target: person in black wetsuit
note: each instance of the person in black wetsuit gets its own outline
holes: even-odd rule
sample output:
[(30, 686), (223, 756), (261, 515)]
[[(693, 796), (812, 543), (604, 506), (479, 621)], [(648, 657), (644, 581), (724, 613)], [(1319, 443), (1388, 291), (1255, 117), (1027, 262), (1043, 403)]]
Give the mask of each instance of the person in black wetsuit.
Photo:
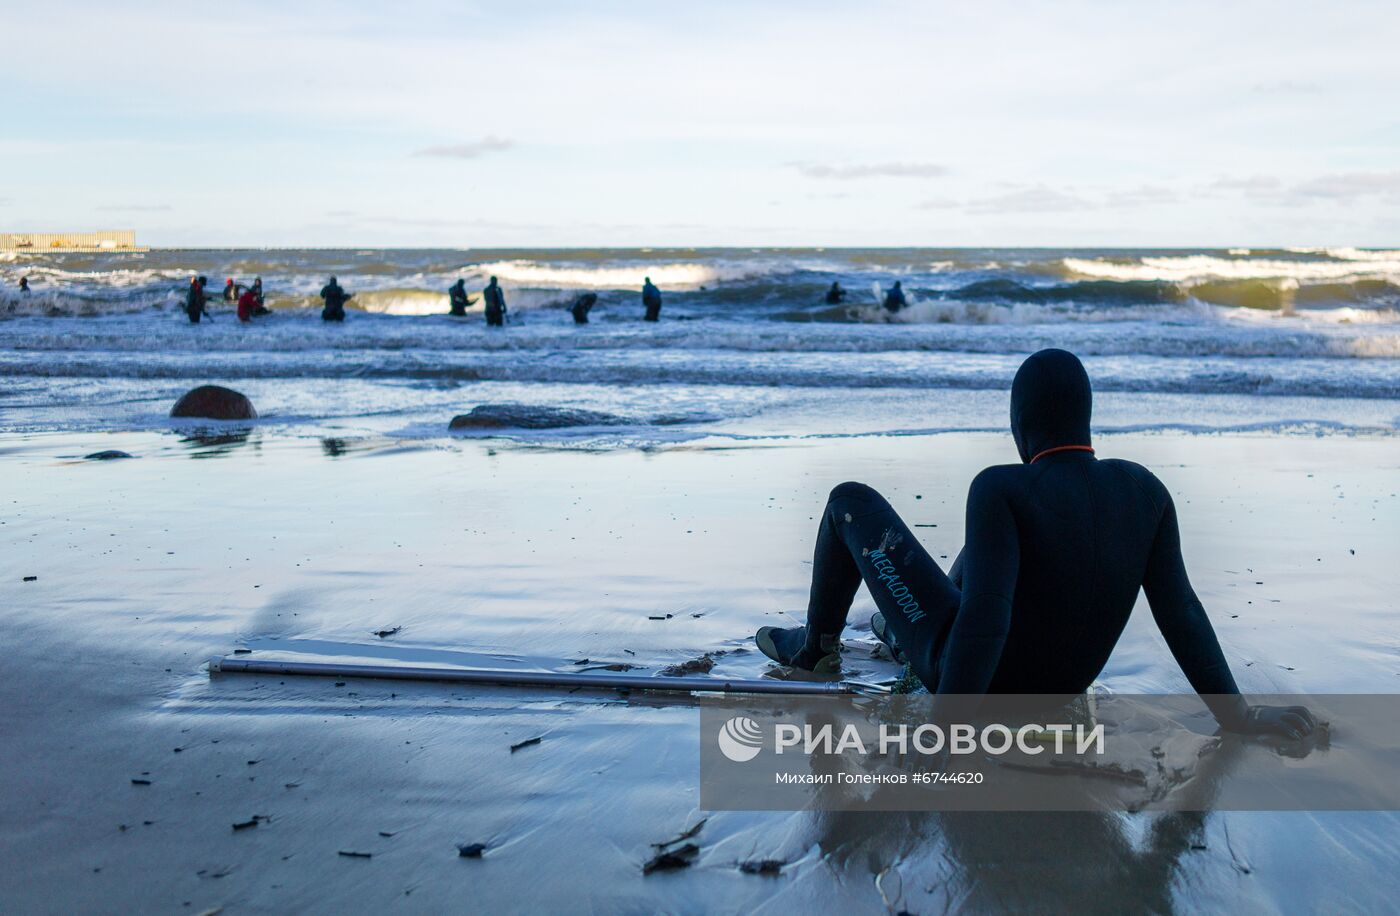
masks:
[(255, 316), (270, 314), (270, 310), (265, 306), (265, 299), (261, 277), (256, 277), (253, 283), (249, 289), (254, 298), (255, 304), (252, 314)]
[(240, 289), (232, 278), (227, 278), (223, 293), (223, 298), (225, 302), (236, 302), (240, 295)]
[(589, 312), (596, 303), (598, 298), (596, 293), (588, 292), (579, 295), (570, 307), (570, 311), (576, 324), (589, 324)]
[(460, 279), (449, 288), (450, 308), (449, 315), (460, 317), (465, 316), (467, 308), (475, 301), (469, 297), (465, 289), (465, 279)]
[(645, 277), (642, 292), (642, 298), (645, 310), (644, 320), (651, 322), (658, 322), (662, 303), (662, 299), (660, 291), (651, 281), (649, 277)]
[(1145, 591), (1154, 619), (1193, 689), (1204, 697), (1222, 728), (1300, 738), (1315, 725), (1306, 708), (1250, 706), (1242, 700), (1209, 620), (1190, 583), (1181, 553), (1176, 512), (1168, 489), (1147, 469), (1123, 459), (1097, 459), (1090, 444), (1091, 386), (1081, 362), (1070, 352), (1048, 348), (1028, 357), (1016, 374), (1011, 393), (1011, 428), (1022, 463), (987, 467), (972, 480), (967, 500), (965, 546), (946, 575), (881, 495), (865, 484), (845, 482), (832, 491), (819, 527), (806, 627), (760, 629), (756, 639), (762, 652), (782, 664), (826, 672), (839, 667), (840, 637), (856, 590), (865, 582), (884, 618), (872, 628), (901, 653), (924, 686), (938, 694), (1079, 694), (1100, 674), (1128, 619), (1140, 587)]
[(30, 293), (29, 281), (27, 276), (22, 276), (19, 282), (19, 290), (21, 294), (26, 294)]
[(902, 281), (896, 281), (891, 289), (887, 291), (885, 297), (883, 305), (886, 310), (892, 313), (896, 313), (907, 306), (907, 302), (902, 287)]
[(825, 302), (832, 305), (839, 304), (844, 301), (847, 291), (840, 287), (839, 282), (834, 281), (825, 295)]
[(187, 293), (185, 310), (190, 323), (200, 323), (202, 316), (208, 315), (207, 304), (207, 297), (204, 290), (208, 279), (204, 276), (199, 276), (192, 279)]
[(503, 292), (499, 286), (496, 276), (492, 276), (482, 295), (484, 303), (486, 322), (489, 327), (504, 327), (507, 308)]
[(331, 276), (327, 285), (322, 288), (320, 295), (324, 302), (321, 318), (325, 321), (343, 322), (345, 318), (345, 302), (354, 295), (349, 294), (339, 285), (335, 276)]

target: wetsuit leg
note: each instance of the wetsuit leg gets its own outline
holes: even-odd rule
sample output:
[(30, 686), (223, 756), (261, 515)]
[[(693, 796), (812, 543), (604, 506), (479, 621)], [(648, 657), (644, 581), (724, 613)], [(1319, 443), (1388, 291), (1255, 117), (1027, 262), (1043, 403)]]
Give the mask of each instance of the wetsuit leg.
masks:
[(960, 591), (916, 539), (891, 506), (877, 491), (863, 484), (847, 482), (837, 486), (830, 495), (818, 532), (807, 620), (807, 649), (816, 650), (823, 635), (838, 635), (844, 627), (854, 595), (864, 581), (914, 672), (932, 690), (938, 683), (938, 657), (960, 603)]

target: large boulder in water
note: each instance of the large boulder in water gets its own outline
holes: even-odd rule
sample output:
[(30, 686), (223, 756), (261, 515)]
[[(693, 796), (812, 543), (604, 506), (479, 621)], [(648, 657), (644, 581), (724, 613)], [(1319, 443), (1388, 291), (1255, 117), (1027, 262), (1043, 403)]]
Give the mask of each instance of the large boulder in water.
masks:
[(172, 406), (170, 417), (199, 418), (221, 420), (256, 420), (258, 415), (250, 400), (239, 392), (218, 385), (202, 385), (187, 392)]
[(606, 426), (626, 423), (626, 419), (610, 414), (579, 409), (519, 404), (488, 404), (478, 406), (468, 413), (456, 416), (450, 421), (449, 429), (454, 430), (515, 428), (520, 429), (550, 429), (587, 426)]

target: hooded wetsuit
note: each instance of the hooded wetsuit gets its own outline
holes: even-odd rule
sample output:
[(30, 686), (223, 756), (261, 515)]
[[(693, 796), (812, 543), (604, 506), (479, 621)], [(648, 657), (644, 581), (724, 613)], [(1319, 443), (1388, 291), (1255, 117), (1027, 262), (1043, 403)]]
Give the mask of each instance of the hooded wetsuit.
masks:
[(504, 327), (505, 319), (507, 309), (503, 292), (497, 283), (493, 279), (483, 291), (483, 296), (486, 322), (488, 326), (497, 327)]
[(596, 303), (598, 298), (596, 293), (589, 292), (579, 295), (570, 307), (570, 311), (576, 324), (589, 324), (589, 312)]
[(190, 323), (200, 323), (202, 315), (207, 312), (206, 299), (203, 286), (196, 280), (192, 280), (187, 292), (185, 309)]
[(455, 316), (465, 316), (467, 309), (472, 302), (465, 291), (464, 282), (460, 280), (449, 288), (450, 308), (449, 314)]
[(644, 320), (653, 322), (658, 321), (662, 305), (662, 299), (660, 291), (655, 285), (648, 281), (644, 285), (642, 292), (642, 297), (645, 310)]
[[(972, 481), (967, 501), (965, 548), (946, 575), (882, 496), (864, 484), (844, 483), (833, 489), (819, 528), (803, 656), (812, 659), (825, 653), (842, 630), (855, 592), (864, 581), (914, 672), (929, 689), (939, 693), (1078, 694), (1100, 674), (1127, 621), (1141, 587), (1171, 651), (1193, 687), (1201, 695), (1237, 695), (1238, 690), (1203, 607), (1191, 587), (1182, 559), (1175, 508), (1166, 487), (1148, 470), (1129, 461), (1097, 458), (1089, 448), (1091, 386), (1081, 362), (1065, 350), (1043, 350), (1026, 360), (1015, 377), (1011, 398), (1012, 431), (1023, 463), (988, 467)], [(1209, 701), (1220, 722), (1227, 725), (1244, 717), (1244, 704), (1236, 698)]]
[(323, 287), (320, 294), (324, 301), (322, 320), (341, 322), (345, 320), (345, 303), (350, 297), (338, 283), (332, 282)]

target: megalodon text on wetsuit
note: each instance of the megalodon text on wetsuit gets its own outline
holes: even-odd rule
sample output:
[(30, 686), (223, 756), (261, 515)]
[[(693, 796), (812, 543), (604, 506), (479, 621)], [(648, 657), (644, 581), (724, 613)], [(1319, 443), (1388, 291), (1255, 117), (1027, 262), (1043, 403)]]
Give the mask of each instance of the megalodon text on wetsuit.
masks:
[(895, 600), (908, 621), (914, 622), (926, 616), (915, 599), (898, 574), (893, 563), (882, 550), (877, 549), (870, 552), (869, 556), (877, 572), (880, 580), (884, 582), (890, 594)]

